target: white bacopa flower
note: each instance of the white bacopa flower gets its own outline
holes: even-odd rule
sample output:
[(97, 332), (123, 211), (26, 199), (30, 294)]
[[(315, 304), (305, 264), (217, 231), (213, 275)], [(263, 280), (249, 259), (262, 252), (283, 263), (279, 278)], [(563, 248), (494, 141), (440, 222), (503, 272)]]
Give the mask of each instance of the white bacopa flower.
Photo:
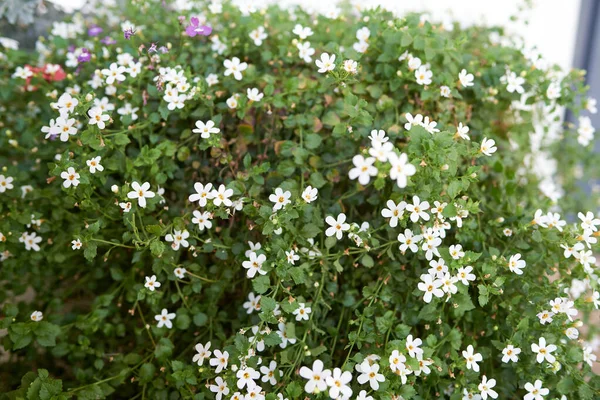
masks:
[(405, 118), (407, 119), (407, 123), (405, 123), (404, 128), (409, 131), (410, 131), (413, 125), (420, 126), (422, 125), (423, 121), (423, 115), (419, 114), (417, 114), (413, 117), (410, 113), (405, 113)]
[(239, 81), (242, 80), (242, 72), (248, 68), (248, 64), (245, 62), (240, 62), (240, 59), (238, 57), (234, 57), (231, 59), (226, 59), (224, 62), (224, 66), (226, 69), (224, 73), (225, 76), (233, 75), (235, 79)]
[(272, 386), (277, 384), (277, 378), (282, 376), (282, 372), (279, 370), (277, 370), (277, 365), (276, 361), (272, 360), (269, 364), (269, 366), (261, 366), (260, 371), (263, 375), (261, 381), (265, 383), (269, 382)]
[(71, 241), (72, 246), (72, 250), (77, 250), (81, 249), (82, 245), (82, 243), (80, 239), (76, 239)]
[(224, 395), (226, 396), (230, 393), (230, 389), (228, 388), (226, 380), (225, 382), (222, 377), (218, 376), (215, 380), (215, 384), (209, 386), (209, 390), (214, 393), (216, 393), (215, 398), (217, 400), (221, 400)]
[(163, 308), (161, 312), (161, 314), (155, 315), (155, 320), (158, 322), (157, 325), (158, 328), (163, 328), (161, 327), (165, 326), (169, 329), (171, 329), (173, 325), (171, 321), (172, 320), (176, 317), (176, 313), (169, 313), (167, 309)]
[(248, 99), (252, 101), (257, 102), (261, 101), (264, 95), (263, 93), (259, 92), (259, 89), (257, 88), (251, 88), (253, 89), (248, 88), (247, 91), (247, 95)]
[(253, 252), (249, 255), (249, 260), (244, 261), (242, 264), (243, 268), (247, 269), (247, 278), (254, 278), (257, 272), (261, 275), (265, 275), (267, 273), (262, 268), (263, 263), (266, 261), (266, 256), (263, 254), (258, 255), (257, 253)]
[(131, 202), (120, 202), (119, 205), (123, 211), (124, 212), (126, 213), (130, 211), (132, 206)]
[(332, 399), (345, 398), (349, 398), (352, 394), (352, 390), (349, 385), (352, 379), (352, 375), (350, 371), (346, 371), (342, 372), (341, 368), (334, 368), (332, 375), (326, 378), (326, 384), (330, 387), (329, 394)]
[(344, 61), (343, 66), (344, 70), (349, 73), (353, 75), (357, 74), (358, 70), (358, 64), (356, 61), (349, 59)]
[(103, 112), (101, 108), (97, 107), (92, 107), (88, 112), (89, 118), (90, 116), (88, 123), (91, 125), (95, 125), (100, 129), (105, 129), (106, 125), (105, 122), (109, 120), (110, 116), (106, 114), (103, 114)]
[(242, 306), (247, 312), (247, 314), (250, 314), (255, 311), (260, 311), (260, 303), (261, 297), (260, 295), (256, 296), (252, 291), (248, 295), (248, 301), (244, 302)]
[(229, 353), (226, 351), (221, 352), (220, 350), (216, 349), (215, 349), (213, 354), (213, 358), (209, 360), (209, 364), (214, 367), (215, 367), (215, 373), (220, 373), (223, 369), (227, 369), (229, 356)]
[(3, 193), (14, 188), (14, 187), (12, 183), (14, 180), (14, 178), (9, 176), (7, 177), (4, 175), (0, 175), (0, 193)]
[(312, 35), (313, 35), (313, 30), (309, 27), (304, 27), (297, 23), (293, 29), (292, 33), (298, 36), (302, 40), (306, 39), (307, 38)]
[(474, 77), (472, 73), (468, 73), (466, 69), (462, 69), (458, 76), (461, 85), (466, 88), (474, 85), (473, 81)]
[(111, 63), (108, 69), (104, 69), (100, 72), (106, 77), (106, 82), (109, 86), (115, 83), (115, 80), (121, 82), (125, 80), (126, 78), (124, 74), (128, 69), (124, 66), (120, 66), (116, 63)]
[(304, 62), (308, 63), (312, 62), (312, 57), (315, 53), (315, 49), (310, 47), (311, 46), (310, 42), (301, 42), (303, 43), (298, 43), (296, 46), (299, 51), (299, 57), (304, 60)]
[(441, 278), (448, 272), (448, 267), (445, 263), (445, 261), (441, 258), (436, 261), (432, 259), (429, 263), (429, 264), (431, 268), (427, 270), (429, 274), (434, 277)]
[(585, 109), (591, 113), (594, 114), (596, 114), (598, 110), (597, 109), (597, 101), (595, 98), (589, 97), (588, 97), (585, 103)]
[(514, 72), (509, 72), (506, 76), (505, 81), (507, 85), (506, 89), (510, 93), (516, 92), (520, 94), (524, 94), (524, 89), (522, 85), (525, 83), (525, 79), (521, 76), (517, 76)]
[(205, 79), (205, 80), (209, 87), (218, 84), (219, 80), (218, 79), (218, 75), (217, 75), (213, 73), (209, 73)]
[(444, 85), (440, 87), (440, 94), (442, 97), (449, 98), (451, 97), (451, 91), (449, 87)]
[(430, 70), (425, 66), (420, 66), (415, 72), (415, 76), (417, 84), (422, 85), (428, 85), (432, 83), (432, 71)]
[(86, 161), (86, 163), (89, 167), (90, 173), (94, 174), (97, 171), (103, 172), (104, 168), (100, 163), (101, 159), (101, 156), (98, 156)]
[(329, 226), (325, 232), (326, 236), (330, 237), (335, 235), (338, 240), (342, 240), (343, 232), (349, 230), (350, 226), (346, 221), (346, 216), (344, 213), (340, 213), (335, 220), (331, 215), (326, 217), (325, 221)]
[(482, 400), (486, 400), (488, 396), (492, 398), (492, 399), (496, 399), (498, 396), (497, 392), (492, 389), (492, 388), (496, 386), (496, 380), (494, 379), (489, 379), (489, 381), (485, 375), (483, 375), (481, 383), (478, 386)]
[(24, 232), (22, 236), (19, 240), (19, 241), (23, 242), (27, 251), (31, 251), (32, 250), (37, 252), (40, 251), (39, 243), (43, 240), (40, 236), (37, 236), (37, 233), (33, 232), (32, 233)]
[(28, 67), (22, 67), (18, 66), (12, 76), (14, 78), (20, 78), (25, 80), (34, 75), (33, 71)]
[(554, 100), (560, 98), (561, 94), (561, 90), (560, 83), (556, 82), (551, 82), (548, 87), (546, 91), (546, 95), (550, 100)]
[(255, 29), (250, 32), (249, 36), (253, 41), (256, 46), (261, 46), (263, 42), (263, 40), (267, 38), (268, 36), (263, 26), (259, 26), (259, 27)]
[(141, 185), (135, 180), (131, 185), (132, 191), (128, 192), (127, 197), (130, 199), (137, 199), (139, 207), (146, 208), (146, 198), (155, 198), (155, 193), (149, 190), (150, 188), (150, 183), (146, 182)]
[(192, 362), (197, 363), (198, 366), (202, 366), (204, 362), (204, 360), (209, 359), (212, 352), (209, 350), (211, 346), (211, 342), (209, 341), (204, 345), (200, 343), (196, 344), (195, 347), (197, 354), (195, 354), (192, 360)]
[(508, 266), (511, 272), (513, 272), (518, 275), (522, 275), (523, 273), (522, 269), (526, 267), (526, 262), (523, 260), (521, 260), (521, 255), (522, 254), (518, 253), (510, 257), (508, 264)]
[(597, 360), (597, 356), (593, 353), (594, 349), (590, 346), (585, 346), (583, 349), (583, 361), (587, 363), (590, 367), (593, 367), (593, 363)]
[(233, 203), (230, 198), (233, 194), (233, 189), (226, 189), (225, 185), (221, 184), (218, 189), (212, 191), (212, 197), (214, 205), (218, 207), (222, 204), (227, 207), (231, 207)]
[(474, 267), (470, 266), (465, 266), (467, 267), (460, 267), (457, 272), (456, 278), (460, 281), (465, 285), (469, 286), (469, 281), (473, 281), (477, 278), (476, 277), (472, 272)]
[(412, 176), (416, 173), (416, 169), (413, 164), (408, 163), (408, 158), (406, 154), (402, 152), (399, 156), (395, 153), (390, 153), (388, 156), (388, 160), (391, 165), (390, 174), (390, 178), (396, 180), (397, 184), (399, 188), (406, 188), (408, 181), (408, 177)]
[(196, 121), (195, 126), (197, 127), (191, 131), (195, 133), (200, 133), (202, 138), (206, 139), (210, 137), (211, 134), (215, 134), (220, 132), (219, 128), (215, 126), (215, 124), (212, 120), (208, 120), (205, 124), (203, 121)]
[(379, 390), (379, 383), (385, 381), (384, 375), (379, 372), (380, 366), (376, 363), (370, 364), (368, 360), (364, 360), (360, 365), (360, 374), (357, 378), (358, 384), (364, 384), (368, 382), (372, 390)]
[(536, 354), (536, 359), (538, 363), (542, 363), (545, 359), (549, 363), (553, 364), (556, 360), (555, 356), (550, 353), (554, 352), (557, 348), (555, 345), (551, 344), (547, 345), (545, 337), (540, 337), (538, 344), (534, 343), (531, 344), (531, 348), (532, 352)]
[(274, 212), (284, 208), (287, 204), (291, 203), (290, 197), (292, 196), (290, 191), (284, 191), (280, 188), (276, 188), (275, 193), (269, 196), (269, 200), (274, 203), (273, 210)]
[(307, 203), (310, 203), (316, 200), (318, 195), (318, 191), (317, 188), (313, 188), (312, 186), (307, 186), (305, 190), (303, 192), (301, 196), (303, 200)]
[(237, 371), (236, 376), (238, 378), (237, 383), (237, 387), (242, 390), (245, 386), (249, 390), (255, 387), (257, 385), (254, 381), (260, 379), (260, 373), (252, 368), (250, 367), (244, 367), (246, 368), (241, 368)]
[(63, 180), (64, 178), (63, 187), (68, 188), (72, 186), (74, 187), (78, 186), (80, 182), (79, 180), (80, 176), (73, 167), (68, 167), (67, 171), (63, 171), (60, 176)]
[(406, 357), (397, 350), (393, 350), (390, 356), (389, 357), (389, 363), (390, 369), (394, 372), (398, 371), (400, 369), (401, 365), (405, 363), (407, 359), (406, 358)]
[(449, 248), (449, 253), (452, 258), (456, 260), (463, 258), (465, 254), (462, 248), (462, 245), (458, 244), (456, 245), (451, 245)]
[(474, 347), (471, 345), (469, 345), (466, 351), (462, 351), (462, 354), (465, 359), (466, 363), (467, 369), (471, 369), (475, 371), (475, 372), (479, 372), (479, 366), (477, 363), (482, 361), (483, 359), (481, 354), (479, 353), (474, 353)]
[(353, 49), (357, 52), (363, 54), (367, 51), (369, 46), (368, 42), (367, 42), (360, 41), (353, 44)]
[(239, 95), (235, 94), (226, 100), (226, 103), (230, 109), (234, 109), (237, 108), (238, 104), (238, 99), (237, 101), (238, 96)]
[(581, 212), (578, 213), (578, 218), (582, 221), (580, 225), (583, 230), (590, 230), (595, 232), (599, 229), (596, 227), (600, 225), (600, 219), (595, 216), (592, 212), (588, 211), (585, 215)]
[(30, 315), (30, 319), (35, 322), (40, 322), (43, 318), (43, 313), (40, 311), (35, 311)]
[(411, 213), (410, 217), (411, 221), (416, 223), (420, 218), (426, 221), (430, 221), (430, 216), (425, 212), (431, 207), (427, 201), (421, 201), (418, 196), (413, 196), (413, 204), (408, 203), (406, 206), (406, 210)]
[(375, 163), (376, 159), (373, 157), (364, 158), (362, 155), (355, 155), (352, 160), (355, 168), (350, 169), (349, 173), (349, 177), (352, 181), (358, 178), (359, 183), (364, 186), (370, 182), (371, 177), (376, 176), (378, 172), (377, 168), (373, 164)]
[(409, 55), (407, 56), (408, 60), (408, 67), (410, 71), (415, 70), (421, 67), (422, 63), (421, 59), (417, 57), (413, 57), (412, 55)]
[(413, 339), (413, 338), (412, 334), (407, 336), (406, 341), (405, 347), (408, 352), (410, 357), (418, 359), (422, 359), (423, 353), (423, 349), (419, 348), (422, 344), (422, 339), (418, 338)]
[(307, 307), (304, 303), (299, 303), (299, 304), (298, 308), (293, 311), (293, 315), (297, 316), (295, 317), (296, 321), (308, 320), (309, 316), (312, 311), (311, 307)]
[(322, 53), (320, 59), (321, 60), (316, 60), (316, 64), (319, 69), (318, 70), (319, 73), (326, 73), (335, 69), (335, 61), (336, 57), (335, 55), (331, 55), (331, 56), (327, 53)]
[(211, 220), (212, 218), (211, 213), (210, 213), (206, 211), (201, 213), (200, 211), (194, 209), (193, 214), (192, 223), (198, 225), (198, 229), (201, 231), (212, 228), (212, 224)]
[(518, 356), (521, 352), (521, 348), (516, 348), (512, 345), (507, 345), (502, 351), (503, 356), (502, 358), (502, 362), (504, 363), (513, 362), (517, 362), (518, 360)]
[(462, 122), (460, 122), (456, 129), (457, 129), (457, 131), (455, 135), (455, 137), (459, 137), (465, 140), (470, 140), (470, 137), (468, 136), (469, 128), (468, 126), (462, 124)]
[(174, 274), (178, 279), (182, 279), (184, 278), (187, 271), (186, 269), (181, 267), (178, 267), (173, 270)]
[(417, 245), (422, 238), (420, 235), (414, 235), (410, 229), (405, 229), (404, 233), (400, 233), (397, 238), (400, 243), (399, 249), (404, 255), (408, 248), (415, 254), (418, 250), (418, 245)]
[(389, 223), (392, 228), (396, 227), (400, 218), (402, 218), (406, 204), (403, 200), (397, 204), (392, 200), (388, 200), (386, 204), (387, 204), (387, 208), (384, 208), (381, 213), (384, 218), (390, 218)]
[(487, 156), (491, 156), (492, 154), (496, 152), (497, 148), (495, 146), (495, 141), (492, 139), (484, 138), (480, 146), (480, 152)]
[(162, 284), (155, 279), (157, 279), (156, 275), (152, 275), (151, 277), (146, 276), (145, 278), (145, 282), (144, 286), (153, 292), (155, 289), (160, 287), (161, 285)]
[(417, 284), (418, 289), (424, 292), (424, 296), (423, 299), (426, 303), (430, 303), (434, 295), (439, 298), (443, 297), (444, 293), (441, 288), (443, 284), (442, 280), (436, 277), (429, 274), (423, 274), (420, 276), (421, 282)]
[(358, 395), (356, 400), (373, 400), (373, 397), (367, 394), (366, 390), (361, 390)]
[(371, 141), (371, 145), (374, 147), (378, 145), (383, 145), (383, 144), (388, 142), (389, 138), (386, 135), (386, 131), (382, 130), (373, 129), (370, 133), (369, 138)]
[(190, 195), (188, 199), (190, 202), (194, 202), (198, 201), (200, 207), (205, 207), (208, 200), (213, 199), (214, 194), (213, 193), (213, 188), (211, 183), (204, 185), (200, 182), (194, 183), (194, 189), (197, 192), (191, 195)]
[(533, 384), (528, 382), (523, 386), (528, 392), (523, 399), (526, 400), (543, 400), (545, 396), (549, 394), (549, 389), (541, 387), (543, 384), (541, 380), (537, 379)]
[(295, 266), (295, 261), (297, 261), (299, 260), (299, 256), (293, 251), (295, 250), (285, 251), (287, 262)]
[(316, 392), (314, 391), (322, 392), (327, 389), (327, 380), (331, 375), (331, 371), (326, 369), (324, 371), (324, 365), (322, 361), (318, 359), (313, 362), (312, 369), (305, 366), (302, 366), (299, 371), (301, 377), (308, 380), (304, 387), (305, 392), (311, 394)]

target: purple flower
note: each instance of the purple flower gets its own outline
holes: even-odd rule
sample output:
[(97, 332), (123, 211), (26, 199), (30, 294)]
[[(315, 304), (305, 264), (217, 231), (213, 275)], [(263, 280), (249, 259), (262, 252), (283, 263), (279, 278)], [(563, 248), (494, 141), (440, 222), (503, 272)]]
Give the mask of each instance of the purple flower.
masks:
[(148, 54), (150, 54), (156, 52), (157, 52), (157, 44), (155, 43), (151, 43), (151, 44), (148, 50)]
[(159, 53), (165, 54), (169, 52), (169, 49), (165, 46), (161, 46), (158, 50), (161, 52)]
[(106, 45), (111, 45), (116, 43), (116, 40), (112, 39), (110, 36), (106, 36), (106, 37), (100, 40), (100, 42)]
[(95, 24), (88, 29), (88, 35), (92, 37), (98, 36), (99, 34), (103, 32), (103, 29)]
[(91, 55), (88, 49), (86, 48), (82, 48), (82, 52), (77, 58), (78, 62), (80, 63), (89, 62), (91, 59)]
[(199, 23), (199, 19), (196, 17), (192, 17), (191, 20), (191, 25), (186, 28), (185, 32), (191, 37), (195, 37), (196, 35), (207, 36), (211, 34), (213, 29), (209, 26), (205, 25), (200, 25)]
[(125, 39), (129, 40), (136, 32), (133, 28), (134, 27), (129, 27), (131, 28), (128, 28), (123, 31)]

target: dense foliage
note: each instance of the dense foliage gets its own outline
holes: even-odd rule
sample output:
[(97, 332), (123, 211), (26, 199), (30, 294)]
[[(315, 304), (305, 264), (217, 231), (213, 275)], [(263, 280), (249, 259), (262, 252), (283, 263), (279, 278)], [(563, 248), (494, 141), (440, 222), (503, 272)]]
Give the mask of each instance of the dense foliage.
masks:
[[(600, 284), (592, 250), (598, 240), (597, 198), (579, 188), (596, 166), (590, 153), (594, 131), (586, 115), (595, 111), (595, 100), (586, 98), (582, 71), (562, 72), (500, 29), (436, 23), (421, 15), (333, 6), (319, 14), (253, 5), (249, 2), (201, 4), (189, 10), (175, 10), (159, 0), (139, 0), (118, 11), (102, 7), (95, 15), (54, 24), (50, 37), (38, 43), (36, 55), (20, 51), (5, 39), (0, 57), (0, 287), (2, 344), (6, 352), (0, 368), (0, 390), (10, 399), (92, 398), (299, 399), (309, 398), (408, 399), (546, 398), (593, 399), (600, 389), (600, 380), (593, 372), (596, 326), (584, 326), (600, 301)], [(563, 124), (560, 114), (567, 107), (579, 120), (577, 126)]]

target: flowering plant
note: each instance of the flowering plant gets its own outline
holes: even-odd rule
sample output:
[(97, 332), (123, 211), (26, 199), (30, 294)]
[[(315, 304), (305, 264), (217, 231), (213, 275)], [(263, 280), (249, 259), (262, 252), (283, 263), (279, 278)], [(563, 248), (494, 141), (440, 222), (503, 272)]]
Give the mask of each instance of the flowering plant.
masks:
[[(159, 0), (134, 1), (119, 12), (134, 22), (119, 20), (108, 6), (88, 21), (79, 16), (55, 25), (48, 40), (39, 40), (36, 55), (4, 48), (0, 76), (0, 255), (3, 346), (8, 355), (0, 385), (9, 398), (46, 399), (78, 398), (355, 399), (593, 399), (600, 389), (600, 380), (594, 373), (597, 326), (586, 324), (600, 304), (600, 283), (594, 255), (598, 237), (597, 196), (585, 193), (574, 178), (586, 179), (596, 166), (590, 153), (594, 132), (587, 114), (596, 112), (595, 99), (586, 98), (582, 71), (562, 72), (500, 29), (435, 22), (417, 13), (399, 16), (384, 10), (329, 7), (321, 13), (216, 1), (186, 10), (172, 10)], [(566, 108), (579, 119), (578, 127), (561, 121), (560, 112)], [(65, 74), (47, 78), (48, 68)]]

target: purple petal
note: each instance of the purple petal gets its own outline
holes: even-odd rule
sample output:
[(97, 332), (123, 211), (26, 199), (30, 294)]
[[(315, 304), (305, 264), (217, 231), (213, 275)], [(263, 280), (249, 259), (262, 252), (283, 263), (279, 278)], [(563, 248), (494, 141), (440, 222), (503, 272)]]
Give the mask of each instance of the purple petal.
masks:
[(196, 17), (191, 17), (191, 23), (194, 27), (198, 27), (199, 23), (199, 19)]
[(207, 36), (211, 34), (212, 32), (212, 27), (204, 25), (197, 28), (196, 29), (197, 34), (204, 36)]
[(193, 26), (187, 26), (185, 32), (186, 32), (188, 36), (192, 37), (196, 36), (196, 28)]

